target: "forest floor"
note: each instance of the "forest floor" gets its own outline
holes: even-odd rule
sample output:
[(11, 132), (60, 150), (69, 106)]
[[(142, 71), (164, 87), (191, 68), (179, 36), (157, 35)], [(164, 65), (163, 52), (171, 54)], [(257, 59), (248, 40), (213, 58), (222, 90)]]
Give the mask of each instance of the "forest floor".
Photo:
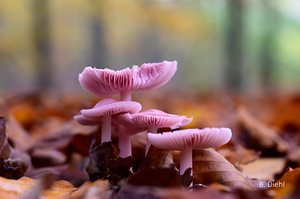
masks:
[[(37, 198), (42, 195), (46, 198), (159, 198), (163, 199), (204, 198), (300, 198), (300, 94), (281, 95), (277, 93), (261, 96), (236, 96), (225, 94), (186, 95), (175, 92), (151, 97), (139, 95), (134, 99), (143, 105), (143, 109), (156, 108), (169, 113), (193, 117), (193, 120), (186, 128), (225, 127), (231, 128), (233, 135), (229, 143), (219, 148), (193, 151), (193, 173), (188, 169), (182, 176), (178, 174), (180, 151), (164, 151), (151, 147), (147, 157), (145, 157), (146, 132), (132, 136), (132, 158), (118, 158), (117, 139), (113, 129), (113, 137), (112, 142), (101, 144), (97, 143), (95, 137), (101, 133), (99, 126), (84, 126), (74, 121), (73, 116), (78, 113), (81, 109), (93, 106), (98, 99), (82, 96), (75, 94), (60, 96), (36, 92), (7, 96), (0, 99), (0, 177), (0, 198)], [(169, 129), (160, 129), (160, 133)]]

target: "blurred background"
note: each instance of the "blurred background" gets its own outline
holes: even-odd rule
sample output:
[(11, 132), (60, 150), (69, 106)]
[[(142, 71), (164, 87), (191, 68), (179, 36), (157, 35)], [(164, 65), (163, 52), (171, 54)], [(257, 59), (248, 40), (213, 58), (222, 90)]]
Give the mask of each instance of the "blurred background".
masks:
[(251, 93), (276, 90), (283, 91), (297, 91), (300, 87), (300, 0), (294, 0), (190, 0), (96, 0), (29, 0), (25, 1), (13, 0), (0, 0), (0, 93), (25, 91), (36, 89), (47, 89), (65, 92), (83, 92), (77, 80), (78, 74), (83, 70), (84, 66), (106, 67), (118, 69), (134, 65), (140, 65), (145, 62), (159, 62), (163, 60), (177, 60), (179, 64), (178, 71), (176, 75), (169, 84), (167, 88), (176, 88), (200, 93), (210, 91), (228, 90), (240, 93)]

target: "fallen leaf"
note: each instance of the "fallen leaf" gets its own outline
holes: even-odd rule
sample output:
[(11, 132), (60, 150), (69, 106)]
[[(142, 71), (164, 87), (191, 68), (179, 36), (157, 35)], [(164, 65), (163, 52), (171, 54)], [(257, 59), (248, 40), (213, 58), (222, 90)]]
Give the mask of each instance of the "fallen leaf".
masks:
[(160, 167), (164, 166), (167, 160), (167, 157), (169, 153), (171, 153), (170, 151), (166, 150), (161, 150), (156, 148), (152, 145), (151, 145), (146, 157), (142, 166), (140, 167)]
[(66, 161), (66, 155), (61, 152), (55, 149), (51, 148), (44, 148), (38, 149), (40, 148), (35, 148), (33, 152), (31, 154), (31, 158), (34, 166), (37, 167), (43, 167), (48, 166), (61, 165), (65, 163)]
[[(21, 149), (19, 150), (25, 151), (27, 150), (34, 145), (34, 141), (30, 135), (28, 133), (20, 124), (12, 115), (9, 115), (6, 124), (6, 128), (7, 134), (9, 138), (14, 144), (16, 149)], [(27, 141), (24, 141), (25, 140)]]
[(283, 158), (260, 158), (253, 162), (245, 165), (240, 165), (240, 166), (242, 169), (243, 174), (244, 174), (249, 177), (254, 178), (256, 178), (260, 180), (274, 180), (275, 174), (282, 172), (285, 166), (286, 160)]
[(300, 167), (300, 148), (297, 148), (297, 149), (290, 152), (287, 156), (287, 166), (288, 166), (293, 168)]
[[(300, 168), (295, 168), (297, 169), (294, 169), (285, 173), (281, 178), (275, 181), (273, 186), (269, 187), (271, 188), (271, 190), (276, 192), (276, 197), (279, 198), (284, 198), (282, 197), (288, 198), (295, 199), (300, 197), (300, 191), (299, 193), (300, 187)], [(278, 186), (275, 185), (277, 184)]]
[(88, 199), (111, 198), (110, 195), (112, 194), (110, 190), (109, 192), (109, 182), (105, 180), (96, 180), (98, 181), (91, 182), (87, 182), (81, 186), (76, 190), (70, 194), (69, 199), (83, 199), (81, 198)]
[[(31, 189), (35, 186), (36, 186), (39, 181), (31, 179), (32, 178), (23, 177), (18, 180), (13, 180), (0, 177), (0, 198), (11, 199), (18, 199), (25, 193)], [(47, 199), (62, 199), (67, 198), (70, 193), (75, 190), (75, 187), (71, 184), (65, 181), (56, 181), (50, 189), (43, 192), (43, 197)]]
[(213, 183), (218, 183), (227, 185), (232, 187), (236, 187), (246, 189), (253, 190), (254, 188), (249, 179), (221, 155), (213, 149), (203, 149), (201, 150), (193, 151), (193, 175), (195, 184), (202, 184), (207, 185)]
[[(143, 198), (152, 199), (197, 199), (201, 198), (210, 199), (236, 199), (236, 197), (230, 193), (226, 193), (215, 190), (211, 188), (205, 188), (200, 190), (194, 191), (188, 191), (184, 189), (174, 188), (159, 188), (155, 187), (139, 186), (135, 186), (127, 184), (125, 184), (120, 190), (113, 198), (116, 199), (139, 199)], [(259, 199), (261, 198), (256, 198)]]
[(88, 173), (91, 180), (94, 181), (98, 179), (107, 179), (113, 184), (117, 184), (119, 180), (123, 178), (128, 177), (131, 173), (129, 168), (134, 167), (135, 162), (133, 157), (128, 157), (124, 158), (118, 157), (118, 151), (117, 147), (112, 144), (112, 142), (105, 142), (105, 143), (98, 145), (94, 147), (90, 150), (89, 159), (89, 164), (86, 170)]
[(11, 147), (8, 141), (7, 134), (6, 136), (5, 119), (2, 117), (0, 117), (0, 176), (3, 176), (7, 178), (17, 179), (22, 177), (27, 171), (31, 166), (31, 164), (30, 157), (25, 153)]
[(279, 136), (277, 132), (273, 129), (267, 126), (263, 123), (257, 119), (246, 110), (246, 109), (242, 107), (238, 109), (238, 119), (240, 123), (242, 131), (239, 136), (242, 137), (244, 141), (247, 146), (252, 148), (262, 150), (263, 154), (266, 150), (270, 153), (276, 153), (276, 151), (282, 154), (287, 153), (289, 149), (289, 143)]
[(193, 169), (189, 168), (180, 176), (181, 183), (183, 186), (190, 187), (191, 183), (192, 185), (193, 179), (192, 170)]
[(131, 185), (139, 186), (160, 187), (166, 188), (167, 187), (180, 187), (181, 185), (180, 177), (177, 170), (176, 171), (174, 167), (162, 168), (146, 167), (148, 168), (143, 168), (141, 169), (136, 173), (129, 177), (128, 182)]
[(259, 158), (260, 152), (250, 149), (248, 149), (238, 144), (233, 145), (235, 146), (220, 149), (220, 150), (217, 151), (222, 155), (230, 162), (234, 164), (234, 165), (247, 164), (254, 161)]

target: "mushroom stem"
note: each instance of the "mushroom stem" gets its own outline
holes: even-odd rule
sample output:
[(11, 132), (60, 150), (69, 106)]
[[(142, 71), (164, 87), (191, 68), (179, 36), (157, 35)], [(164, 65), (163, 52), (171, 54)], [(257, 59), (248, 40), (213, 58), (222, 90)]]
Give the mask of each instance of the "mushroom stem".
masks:
[(131, 101), (132, 95), (131, 91), (129, 90), (125, 91), (123, 91), (120, 93), (120, 97), (122, 101)]
[(124, 132), (124, 126), (123, 128), (120, 124), (119, 128), (118, 139), (118, 146), (120, 151), (119, 153), (119, 157), (124, 158), (125, 158), (132, 155), (131, 142), (131, 136)]
[(182, 149), (181, 153), (180, 166), (180, 175), (183, 175), (185, 171), (189, 168), (192, 168), (193, 161), (192, 158), (192, 150), (193, 152), (192, 148), (184, 148), (186, 149)]
[(108, 115), (103, 117), (102, 126), (102, 130), (101, 143), (107, 142), (111, 141), (111, 115)]
[[(151, 144), (148, 139), (148, 136), (147, 138), (146, 147), (145, 152), (145, 156), (147, 156), (147, 154), (151, 146)], [(148, 133), (157, 133), (158, 128), (156, 127), (149, 127), (147, 134)]]

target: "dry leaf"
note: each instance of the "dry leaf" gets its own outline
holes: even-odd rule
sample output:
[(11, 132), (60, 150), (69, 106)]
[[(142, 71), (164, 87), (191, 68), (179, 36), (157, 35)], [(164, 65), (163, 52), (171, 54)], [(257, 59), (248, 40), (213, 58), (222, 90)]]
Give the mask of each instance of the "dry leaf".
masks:
[[(25, 193), (37, 185), (38, 181), (39, 180), (34, 180), (30, 178), (24, 177), (18, 180), (11, 180), (4, 178), (0, 177), (0, 198), (11, 199), (18, 199)], [(43, 192), (43, 194), (44, 198), (49, 199), (60, 199), (67, 198), (67, 197), (71, 192), (75, 190), (74, 186), (69, 183), (65, 181), (58, 181), (53, 184), (52, 188)]]
[(128, 182), (129, 184), (137, 186), (162, 187), (164, 188), (169, 187), (180, 187), (181, 185), (180, 177), (177, 170), (173, 167), (164, 168), (160, 168), (146, 167), (148, 168), (143, 168), (141, 169), (136, 173), (129, 177)]
[(244, 147), (238, 144), (236, 144), (232, 147), (223, 148), (217, 151), (222, 155), (230, 162), (236, 165), (236, 164), (240, 165), (241, 164), (247, 164), (254, 161), (259, 158), (260, 152), (254, 151), (256, 150), (247, 149)]
[(166, 150), (162, 150), (158, 149), (151, 145), (146, 157), (142, 166), (143, 167), (152, 167), (150, 166), (157, 167), (161, 167), (165, 165), (166, 161), (168, 162), (168, 161), (167, 157), (169, 153), (171, 153), (172, 152)]
[(284, 195), (286, 198), (297, 199), (295, 198), (300, 198), (300, 168), (297, 168), (295, 169), (287, 172), (279, 179), (274, 182), (281, 186), (275, 186), (275, 185), (271, 187), (271, 190), (276, 192), (277, 199), (278, 198), (282, 198)]
[[(247, 131), (242, 133), (246, 133), (247, 133), (248, 137), (245, 138), (245, 144), (249, 146), (249, 147), (253, 147), (257, 149), (271, 149), (271, 151), (274, 147), (279, 153), (284, 153), (288, 152), (289, 148), (289, 143), (288, 143), (283, 139), (279, 136), (277, 132), (263, 123), (257, 119), (252, 115), (244, 108), (239, 108), (238, 111), (238, 118), (241, 126), (243, 130)], [(239, 136), (245, 136), (244, 134), (242, 135)], [(273, 152), (275, 153), (275, 149)]]
[(89, 199), (110, 198), (111, 192), (108, 188), (109, 188), (109, 183), (108, 181), (99, 180), (92, 182), (87, 182), (80, 187), (75, 191), (70, 194), (69, 199), (80, 199), (84, 198)]
[(15, 148), (24, 151), (28, 150), (28, 149), (34, 145), (34, 141), (30, 135), (28, 133), (19, 123), (12, 115), (9, 115), (6, 124), (6, 129), (9, 139), (11, 139), (15, 145)]
[(118, 149), (110, 142), (105, 142), (101, 144), (94, 147), (90, 150), (89, 159), (89, 163), (86, 169), (88, 173), (91, 180), (94, 181), (100, 179), (108, 179), (112, 184), (116, 184), (123, 178), (127, 177), (131, 174), (130, 167), (134, 167), (135, 161), (133, 157), (131, 156), (124, 158), (118, 157)]
[(8, 141), (8, 139), (6, 133), (6, 128), (5, 119), (2, 117), (0, 117), (0, 175), (5, 177), (8, 178), (17, 179), (23, 176), (28, 170), (31, 166), (31, 163), (30, 158), (27, 154), (16, 149), (12, 148)]
[(252, 178), (256, 178), (262, 180), (273, 180), (275, 175), (276, 174), (282, 172), (285, 166), (286, 160), (283, 158), (261, 158), (259, 159), (246, 165), (240, 165), (241, 169), (242, 167), (242, 172), (247, 176)]
[(35, 148), (33, 152), (31, 154), (32, 161), (35, 166), (38, 167), (58, 165), (62, 165), (63, 164), (66, 162), (66, 156), (61, 152), (52, 148)]
[(290, 152), (287, 157), (287, 161), (288, 161), (287, 165), (293, 168), (300, 167), (300, 147), (297, 148), (297, 149)]
[[(188, 191), (184, 189), (166, 188), (149, 187), (143, 186), (136, 186), (125, 184), (127, 185), (123, 185), (121, 189), (118, 193), (114, 195), (113, 199), (142, 199), (140, 198), (147, 199), (201, 199), (199, 198), (208, 199), (237, 199), (234, 195), (226, 193), (221, 192), (210, 188), (205, 188), (200, 190), (194, 191)], [(259, 199), (261, 198), (256, 198)]]
[(221, 155), (213, 149), (205, 149), (201, 150), (193, 151), (193, 170), (194, 184), (202, 184), (207, 185), (213, 183), (219, 183), (234, 187), (253, 190), (254, 188), (249, 179)]

